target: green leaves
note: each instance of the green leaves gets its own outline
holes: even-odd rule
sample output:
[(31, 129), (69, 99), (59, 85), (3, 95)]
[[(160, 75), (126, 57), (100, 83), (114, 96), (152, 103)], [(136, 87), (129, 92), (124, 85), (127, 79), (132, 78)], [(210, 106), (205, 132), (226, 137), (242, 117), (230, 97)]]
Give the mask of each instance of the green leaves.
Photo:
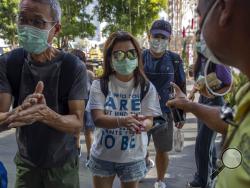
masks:
[(0, 38), (7, 39), (10, 44), (15, 45), (16, 41), (17, 41), (16, 30), (16, 15), (18, 11), (18, 6), (19, 0), (1, 0), (0, 7)]
[[(95, 32), (95, 26), (90, 22), (92, 19), (91, 15), (86, 14), (85, 8), (93, 1), (91, 0), (59, 0), (62, 10), (62, 31), (58, 38), (58, 47), (62, 47), (62, 43), (66, 47), (68, 44), (68, 40), (72, 39), (77, 36), (84, 37), (89, 36), (93, 36)], [(6, 40), (14, 46), (17, 44), (16, 21), (16, 16), (18, 12), (18, 7), (20, 0), (1, 0), (0, 7), (0, 37)]]
[(166, 8), (167, 4), (167, 0), (98, 0), (98, 4), (95, 8), (95, 12), (99, 15), (99, 21), (103, 22), (104, 21), (109, 24), (104, 28), (103, 33), (107, 35), (115, 31), (120, 30), (130, 31), (133, 35), (139, 35), (144, 33), (146, 31), (147, 33), (153, 21), (158, 18), (158, 14), (161, 10)]

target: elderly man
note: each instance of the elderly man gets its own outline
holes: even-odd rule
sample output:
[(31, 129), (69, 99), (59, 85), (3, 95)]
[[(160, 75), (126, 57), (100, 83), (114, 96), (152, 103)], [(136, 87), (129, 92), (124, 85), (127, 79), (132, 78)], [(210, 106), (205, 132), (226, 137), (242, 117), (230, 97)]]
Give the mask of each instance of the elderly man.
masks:
[[(0, 58), (0, 118), (4, 123), (0, 125), (1, 129), (12, 128), (16, 128), (16, 134), (18, 149), (15, 160), (17, 170), (15, 187), (20, 188), (75, 188), (79, 187), (77, 141), (75, 136), (81, 129), (83, 120), (82, 120), (84, 109), (84, 100), (88, 98), (87, 88), (86, 69), (79, 59), (74, 56), (58, 50), (52, 47), (52, 40), (60, 31), (61, 26), (60, 23), (61, 11), (60, 6), (57, 0), (21, 0), (19, 8), (18, 21), (18, 35), (20, 44), (23, 48), (14, 50)], [(8, 112), (12, 102), (12, 95), (14, 98), (14, 111)]]
[[(198, 12), (201, 17), (201, 27), (204, 40), (203, 53), (210, 60), (217, 63), (221, 63), (238, 68), (250, 79), (250, 66), (249, 62), (250, 56), (250, 39), (249, 35), (250, 29), (250, 24), (248, 20), (250, 13), (250, 0), (226, 0), (200, 0), (198, 6)], [(250, 150), (249, 146), (250, 140), (250, 85), (249, 81), (239, 92), (236, 96), (236, 112), (233, 125), (229, 125), (220, 119), (220, 110), (221, 109), (198, 104), (187, 100), (185, 96), (178, 87), (179, 86), (174, 85), (177, 93), (176, 99), (168, 102), (168, 105), (183, 109), (187, 112), (192, 112), (200, 119), (206, 123), (208, 127), (223, 134), (227, 134), (227, 139), (225, 144), (225, 148), (237, 148), (242, 154), (242, 162), (240, 166), (234, 170), (225, 168), (219, 175), (216, 184), (216, 188), (233, 188), (237, 187), (244, 188), (248, 188), (250, 184)]]

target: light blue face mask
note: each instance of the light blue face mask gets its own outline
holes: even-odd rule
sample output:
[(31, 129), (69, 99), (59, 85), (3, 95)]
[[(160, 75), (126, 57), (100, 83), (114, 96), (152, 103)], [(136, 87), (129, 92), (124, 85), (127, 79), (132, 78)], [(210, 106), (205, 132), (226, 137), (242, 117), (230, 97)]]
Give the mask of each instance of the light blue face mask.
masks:
[(55, 25), (49, 30), (42, 30), (31, 26), (25, 25), (19, 25), (17, 30), (18, 32), (18, 37), (20, 46), (21, 46), (28, 52), (34, 54), (40, 54), (46, 50), (50, 45), (48, 42), (48, 38), (50, 30), (55, 26)]
[(151, 38), (149, 42), (150, 44), (150, 48), (153, 52), (158, 53), (162, 53), (167, 49), (168, 41), (167, 39), (163, 39)]
[(129, 60), (127, 57), (126, 59), (119, 61), (112, 59), (112, 66), (115, 71), (122, 75), (128, 75), (132, 74), (134, 70), (135, 70), (138, 65), (138, 60), (137, 58), (133, 60)]

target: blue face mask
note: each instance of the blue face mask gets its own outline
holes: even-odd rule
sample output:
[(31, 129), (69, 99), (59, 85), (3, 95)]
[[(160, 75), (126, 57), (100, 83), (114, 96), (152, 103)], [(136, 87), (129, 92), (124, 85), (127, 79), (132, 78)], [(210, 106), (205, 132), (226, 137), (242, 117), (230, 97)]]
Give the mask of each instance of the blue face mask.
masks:
[(48, 38), (50, 30), (54, 27), (54, 26), (49, 30), (42, 30), (31, 26), (25, 25), (19, 25), (17, 30), (18, 32), (18, 37), (20, 46), (21, 46), (28, 52), (34, 54), (40, 54), (46, 50), (50, 45), (49, 43), (48, 45)]
[(133, 60), (129, 60), (127, 57), (126, 59), (119, 61), (112, 59), (112, 66), (115, 71), (122, 75), (128, 75), (132, 74), (134, 70), (135, 70), (138, 65), (138, 60), (137, 58)]

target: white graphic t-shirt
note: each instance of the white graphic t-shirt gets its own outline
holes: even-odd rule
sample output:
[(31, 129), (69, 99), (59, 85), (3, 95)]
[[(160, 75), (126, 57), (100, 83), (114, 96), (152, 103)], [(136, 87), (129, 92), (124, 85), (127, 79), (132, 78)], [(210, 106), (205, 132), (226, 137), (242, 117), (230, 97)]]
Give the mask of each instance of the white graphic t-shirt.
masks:
[[(128, 82), (123, 82), (119, 80), (114, 76), (110, 76), (109, 88), (109, 92), (106, 98), (101, 90), (99, 80), (95, 80), (92, 85), (88, 105), (88, 110), (99, 109), (104, 110), (106, 115), (115, 116), (126, 116), (130, 114), (139, 114), (147, 116), (157, 116), (161, 115), (161, 111), (157, 92), (154, 86), (150, 83), (149, 91), (148, 91), (141, 102), (140, 98), (140, 94), (141, 90), (140, 87), (134, 88), (134, 81), (133, 79)], [(146, 151), (148, 140), (146, 131), (141, 134), (136, 134), (124, 127), (120, 128), (114, 129), (96, 128), (95, 132), (94, 141), (91, 150), (91, 154), (95, 157), (102, 160), (113, 162), (122, 163), (126, 163), (144, 159), (146, 155)]]

